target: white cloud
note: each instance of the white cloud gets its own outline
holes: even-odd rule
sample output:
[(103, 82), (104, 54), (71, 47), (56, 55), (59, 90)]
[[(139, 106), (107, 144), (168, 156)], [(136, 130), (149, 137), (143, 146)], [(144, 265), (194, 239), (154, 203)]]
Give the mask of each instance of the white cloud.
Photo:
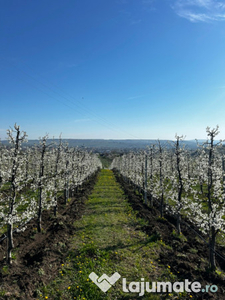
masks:
[(173, 3), (172, 7), (177, 14), (181, 17), (185, 18), (192, 22), (204, 22), (221, 21), (225, 20), (225, 4), (219, 1), (215, 0), (175, 0), (174, 5)]

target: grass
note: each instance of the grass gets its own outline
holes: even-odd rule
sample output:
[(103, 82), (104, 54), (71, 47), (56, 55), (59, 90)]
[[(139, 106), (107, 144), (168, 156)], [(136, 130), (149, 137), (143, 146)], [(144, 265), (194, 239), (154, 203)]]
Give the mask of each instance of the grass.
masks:
[(99, 155), (99, 158), (102, 164), (102, 167), (105, 168), (109, 168), (111, 164), (113, 159), (109, 157), (102, 154), (103, 155)]
[[(123, 279), (125, 277), (128, 285), (131, 281), (136, 281), (140, 282), (143, 277), (147, 282), (158, 281), (176, 281), (177, 276), (172, 273), (169, 266), (164, 266), (160, 264), (159, 255), (168, 248), (158, 235), (149, 236), (140, 230), (144, 223), (143, 219), (139, 219), (136, 214), (129, 205), (125, 196), (119, 185), (116, 181), (112, 171), (103, 169), (100, 174), (98, 181), (86, 205), (86, 211), (82, 218), (75, 222), (76, 233), (71, 239), (71, 247), (67, 259), (61, 266), (58, 276), (47, 286), (37, 289), (38, 299), (81, 299), (85, 300), (116, 299), (136, 299), (139, 293), (125, 293), (122, 289), (122, 280), (120, 279), (116, 282), (114, 286), (104, 293), (89, 279), (89, 273), (94, 272), (99, 276), (106, 274), (110, 276), (116, 272), (120, 274)], [(141, 298), (144, 299), (173, 299), (174, 294), (166, 294), (148, 293)], [(176, 295), (177, 299), (182, 299), (182, 294)]]

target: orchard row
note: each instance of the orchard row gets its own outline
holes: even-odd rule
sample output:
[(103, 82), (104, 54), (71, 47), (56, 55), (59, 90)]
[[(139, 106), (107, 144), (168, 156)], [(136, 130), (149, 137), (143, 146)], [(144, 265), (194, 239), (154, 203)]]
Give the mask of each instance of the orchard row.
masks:
[(182, 216), (186, 216), (205, 234), (209, 237), (210, 261), (211, 270), (215, 270), (215, 254), (216, 238), (219, 232), (225, 232), (225, 220), (224, 161), (224, 147), (221, 142), (215, 142), (215, 138), (219, 132), (217, 127), (213, 129), (207, 128), (206, 130), (208, 138), (206, 142), (199, 144), (196, 151), (189, 151), (185, 149), (182, 136), (176, 136), (176, 140), (169, 147), (165, 147), (160, 143), (150, 146), (148, 150), (137, 153), (131, 152), (120, 157), (116, 157), (113, 161), (111, 167), (117, 169), (121, 175), (142, 191), (144, 191), (145, 202), (151, 206), (158, 200), (161, 216), (162, 218), (165, 211), (170, 213), (176, 218), (177, 230), (179, 235), (181, 232), (181, 224)]
[(11, 264), (11, 252), (13, 248), (13, 232), (25, 229), (28, 222), (33, 218), (37, 218), (37, 230), (41, 233), (42, 221), (42, 214), (43, 210), (52, 208), (55, 216), (57, 214), (58, 204), (58, 200), (60, 196), (64, 196), (64, 202), (67, 203), (69, 196), (73, 196), (79, 186), (85, 181), (101, 167), (101, 163), (97, 155), (77, 148), (69, 148), (67, 144), (62, 142), (60, 138), (58, 143), (48, 143), (48, 137), (47, 135), (40, 139), (39, 144), (32, 147), (26, 147), (27, 134), (21, 131), (19, 126), (15, 124), (13, 129), (7, 131), (9, 146), (0, 145), (0, 231), (7, 230), (7, 261)]

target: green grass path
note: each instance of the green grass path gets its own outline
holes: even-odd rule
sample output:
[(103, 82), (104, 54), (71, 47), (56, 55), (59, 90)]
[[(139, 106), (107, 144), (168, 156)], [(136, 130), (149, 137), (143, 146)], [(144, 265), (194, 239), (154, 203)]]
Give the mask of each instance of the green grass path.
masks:
[[(160, 240), (153, 241), (153, 238), (146, 235), (140, 228), (146, 223), (138, 218), (128, 203), (122, 190), (116, 181), (112, 170), (103, 169), (100, 173), (99, 177), (94, 189), (87, 202), (85, 212), (81, 219), (75, 222), (76, 233), (72, 238), (72, 246), (69, 257), (62, 266), (59, 276), (48, 286), (41, 293), (40, 299), (81, 299), (85, 300), (114, 299), (162, 299), (158, 294), (147, 294), (143, 297), (139, 297), (137, 293), (126, 293), (122, 291), (122, 278), (126, 278), (128, 283), (132, 281), (141, 281), (141, 278), (145, 278), (145, 281), (163, 280), (174, 280), (173, 275), (168, 268), (160, 267), (159, 254), (166, 245)], [(95, 272), (100, 277), (104, 272), (109, 276), (117, 272), (122, 276), (107, 293), (103, 293), (88, 277), (91, 272)], [(168, 295), (170, 300), (172, 295)]]

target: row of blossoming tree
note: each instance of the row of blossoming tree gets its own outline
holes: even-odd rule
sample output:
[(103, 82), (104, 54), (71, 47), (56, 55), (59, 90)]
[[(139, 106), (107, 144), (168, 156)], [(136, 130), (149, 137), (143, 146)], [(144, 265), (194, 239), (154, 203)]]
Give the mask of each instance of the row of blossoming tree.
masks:
[(13, 235), (14, 230), (18, 231), (26, 229), (26, 224), (33, 218), (37, 218), (37, 230), (41, 233), (42, 223), (42, 214), (43, 210), (52, 208), (56, 217), (59, 197), (63, 192), (65, 204), (68, 200), (69, 196), (74, 196), (78, 188), (82, 184), (101, 167), (101, 163), (96, 154), (77, 148), (69, 148), (67, 144), (62, 142), (61, 137), (58, 143), (47, 143), (48, 137), (47, 135), (40, 139), (39, 144), (30, 147), (26, 147), (27, 136), (26, 132), (21, 132), (20, 127), (15, 124), (13, 129), (7, 131), (9, 146), (0, 145), (0, 226), (2, 229), (7, 228), (7, 261), (10, 265), (12, 261)]
[(215, 271), (215, 254), (216, 238), (219, 232), (225, 232), (225, 203), (224, 180), (224, 158), (222, 141), (216, 142), (215, 137), (219, 134), (218, 126), (213, 129), (207, 127), (206, 131), (208, 137), (205, 143), (197, 144), (197, 151), (189, 151), (184, 147), (183, 136), (176, 136), (174, 141), (170, 143), (170, 147), (163, 145), (158, 141), (155, 145), (151, 145), (148, 150), (137, 153), (131, 152), (120, 157), (116, 157), (113, 161), (111, 167), (118, 170), (120, 174), (144, 193), (145, 202), (151, 206), (156, 200), (159, 206), (161, 217), (163, 217), (165, 210), (171, 214), (176, 218), (176, 227), (179, 234), (181, 233), (181, 221), (183, 215), (187, 216), (208, 238), (210, 252), (209, 261), (211, 269)]

